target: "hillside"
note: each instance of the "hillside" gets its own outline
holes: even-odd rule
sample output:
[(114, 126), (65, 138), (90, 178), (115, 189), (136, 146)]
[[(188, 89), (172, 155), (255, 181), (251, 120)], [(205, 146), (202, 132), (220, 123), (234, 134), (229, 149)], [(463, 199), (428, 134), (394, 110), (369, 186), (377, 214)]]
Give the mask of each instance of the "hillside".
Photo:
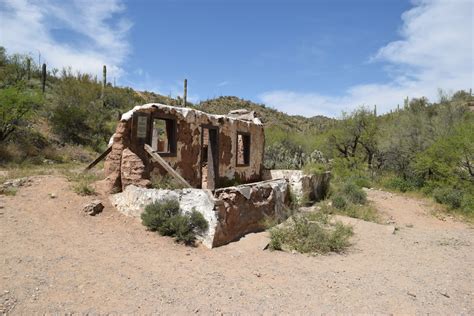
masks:
[(233, 96), (222, 96), (217, 98), (204, 101), (197, 104), (196, 108), (209, 113), (226, 114), (233, 110), (240, 109), (247, 109), (251, 111), (255, 111), (267, 128), (268, 127), (276, 126), (291, 132), (302, 132), (310, 130), (317, 130), (321, 131), (327, 129), (334, 120), (323, 116), (316, 116), (309, 118), (299, 116), (289, 115), (272, 108), (268, 107), (263, 104), (259, 104)]

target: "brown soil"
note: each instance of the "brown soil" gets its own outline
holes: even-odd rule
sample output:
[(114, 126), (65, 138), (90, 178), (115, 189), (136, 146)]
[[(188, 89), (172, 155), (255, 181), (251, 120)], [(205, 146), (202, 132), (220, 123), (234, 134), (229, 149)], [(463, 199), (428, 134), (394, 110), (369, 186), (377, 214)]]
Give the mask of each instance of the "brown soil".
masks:
[[(54, 313), (197, 313), (283, 314), (338, 313), (398, 313), (474, 314), (474, 231), (466, 225), (449, 219), (442, 221), (429, 214), (431, 206), (418, 200), (375, 190), (369, 191), (369, 199), (399, 228), (393, 233), (393, 227), (351, 219), (343, 219), (354, 224), (354, 245), (345, 255), (310, 256), (260, 250), (266, 238), (264, 233), (251, 235), (238, 242), (212, 250), (203, 247), (191, 248), (176, 244), (170, 239), (146, 231), (139, 221), (123, 216), (111, 207), (106, 198), (99, 196), (106, 205), (104, 212), (94, 217), (81, 214), (82, 205), (98, 197), (81, 197), (72, 192), (65, 178), (50, 176), (33, 177), (32, 185), (20, 189), (15, 197), (0, 196), (0, 309), (11, 314)], [(50, 198), (52, 192), (58, 197)]]

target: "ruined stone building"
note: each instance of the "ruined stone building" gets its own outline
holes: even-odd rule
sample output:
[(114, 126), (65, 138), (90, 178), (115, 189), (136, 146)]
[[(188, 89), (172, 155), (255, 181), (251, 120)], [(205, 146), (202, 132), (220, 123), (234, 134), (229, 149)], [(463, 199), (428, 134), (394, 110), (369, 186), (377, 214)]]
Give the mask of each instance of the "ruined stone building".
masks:
[[(204, 216), (209, 224), (209, 230), (200, 238), (207, 247), (216, 247), (238, 239), (248, 233), (264, 230), (266, 219), (282, 216), (288, 205), (290, 188), (297, 197), (305, 196), (311, 199), (316, 199), (326, 193), (329, 174), (320, 177), (303, 175), (300, 170), (263, 170), (264, 144), (264, 130), (261, 122), (254, 113), (243, 110), (232, 111), (227, 115), (211, 115), (198, 110), (158, 104), (146, 104), (134, 108), (123, 115), (111, 140), (104, 167), (106, 176), (105, 183), (112, 194), (111, 199), (118, 210), (129, 216), (139, 217), (146, 205), (156, 201), (171, 199), (178, 201), (182, 210), (186, 212), (196, 210)], [(170, 190), (150, 188), (152, 179), (171, 176), (182, 185), (184, 189)]]
[(159, 174), (165, 176), (169, 173), (144, 150), (145, 143), (174, 169), (192, 188), (214, 189), (231, 185), (261, 181), (264, 143), (264, 133), (262, 124), (253, 112), (241, 111), (232, 112), (228, 115), (211, 115), (195, 109), (175, 107), (159, 104), (146, 104), (135, 108), (123, 115), (112, 139), (112, 148), (105, 165), (107, 180), (111, 191), (121, 191), (128, 185), (149, 186), (151, 176)]

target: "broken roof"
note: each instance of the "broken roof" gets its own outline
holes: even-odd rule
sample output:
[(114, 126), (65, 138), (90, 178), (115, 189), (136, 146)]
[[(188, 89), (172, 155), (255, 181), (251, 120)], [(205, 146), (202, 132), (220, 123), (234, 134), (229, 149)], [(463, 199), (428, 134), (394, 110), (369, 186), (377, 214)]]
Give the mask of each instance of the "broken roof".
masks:
[(224, 115), (210, 114), (199, 110), (183, 107), (179, 107), (173, 106), (157, 103), (147, 103), (149, 104), (140, 105), (136, 106), (132, 109), (121, 116), (121, 121), (127, 121), (131, 119), (134, 112), (147, 109), (154, 108), (163, 108), (172, 109), (182, 114), (186, 118), (191, 114), (200, 114), (208, 116), (217, 119), (222, 118), (226, 118), (230, 120), (237, 120), (246, 122), (250, 122), (257, 125), (262, 125), (261, 120), (256, 116), (254, 111), (249, 111), (245, 109), (236, 110), (229, 112), (229, 115)]

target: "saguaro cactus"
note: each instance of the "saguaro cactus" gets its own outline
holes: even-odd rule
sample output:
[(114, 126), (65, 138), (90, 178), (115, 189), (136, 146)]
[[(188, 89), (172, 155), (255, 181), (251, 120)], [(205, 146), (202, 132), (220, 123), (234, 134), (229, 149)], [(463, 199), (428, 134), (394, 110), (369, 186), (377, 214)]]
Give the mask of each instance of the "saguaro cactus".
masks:
[(105, 91), (107, 80), (107, 70), (106, 65), (103, 65), (103, 71), (102, 86), (101, 99), (104, 99), (105, 95)]
[(103, 88), (105, 88), (107, 81), (107, 69), (105, 64), (103, 67), (103, 80), (102, 84)]
[(184, 79), (184, 87), (183, 102), (183, 106), (186, 107), (187, 103), (187, 79)]
[(31, 76), (31, 60), (29, 57), (26, 59), (27, 75), (27, 80), (30, 80)]
[(46, 77), (47, 76), (46, 71), (46, 65), (47, 64), (43, 63), (42, 68), (42, 75), (41, 80), (42, 78), (42, 92), (45, 93)]

